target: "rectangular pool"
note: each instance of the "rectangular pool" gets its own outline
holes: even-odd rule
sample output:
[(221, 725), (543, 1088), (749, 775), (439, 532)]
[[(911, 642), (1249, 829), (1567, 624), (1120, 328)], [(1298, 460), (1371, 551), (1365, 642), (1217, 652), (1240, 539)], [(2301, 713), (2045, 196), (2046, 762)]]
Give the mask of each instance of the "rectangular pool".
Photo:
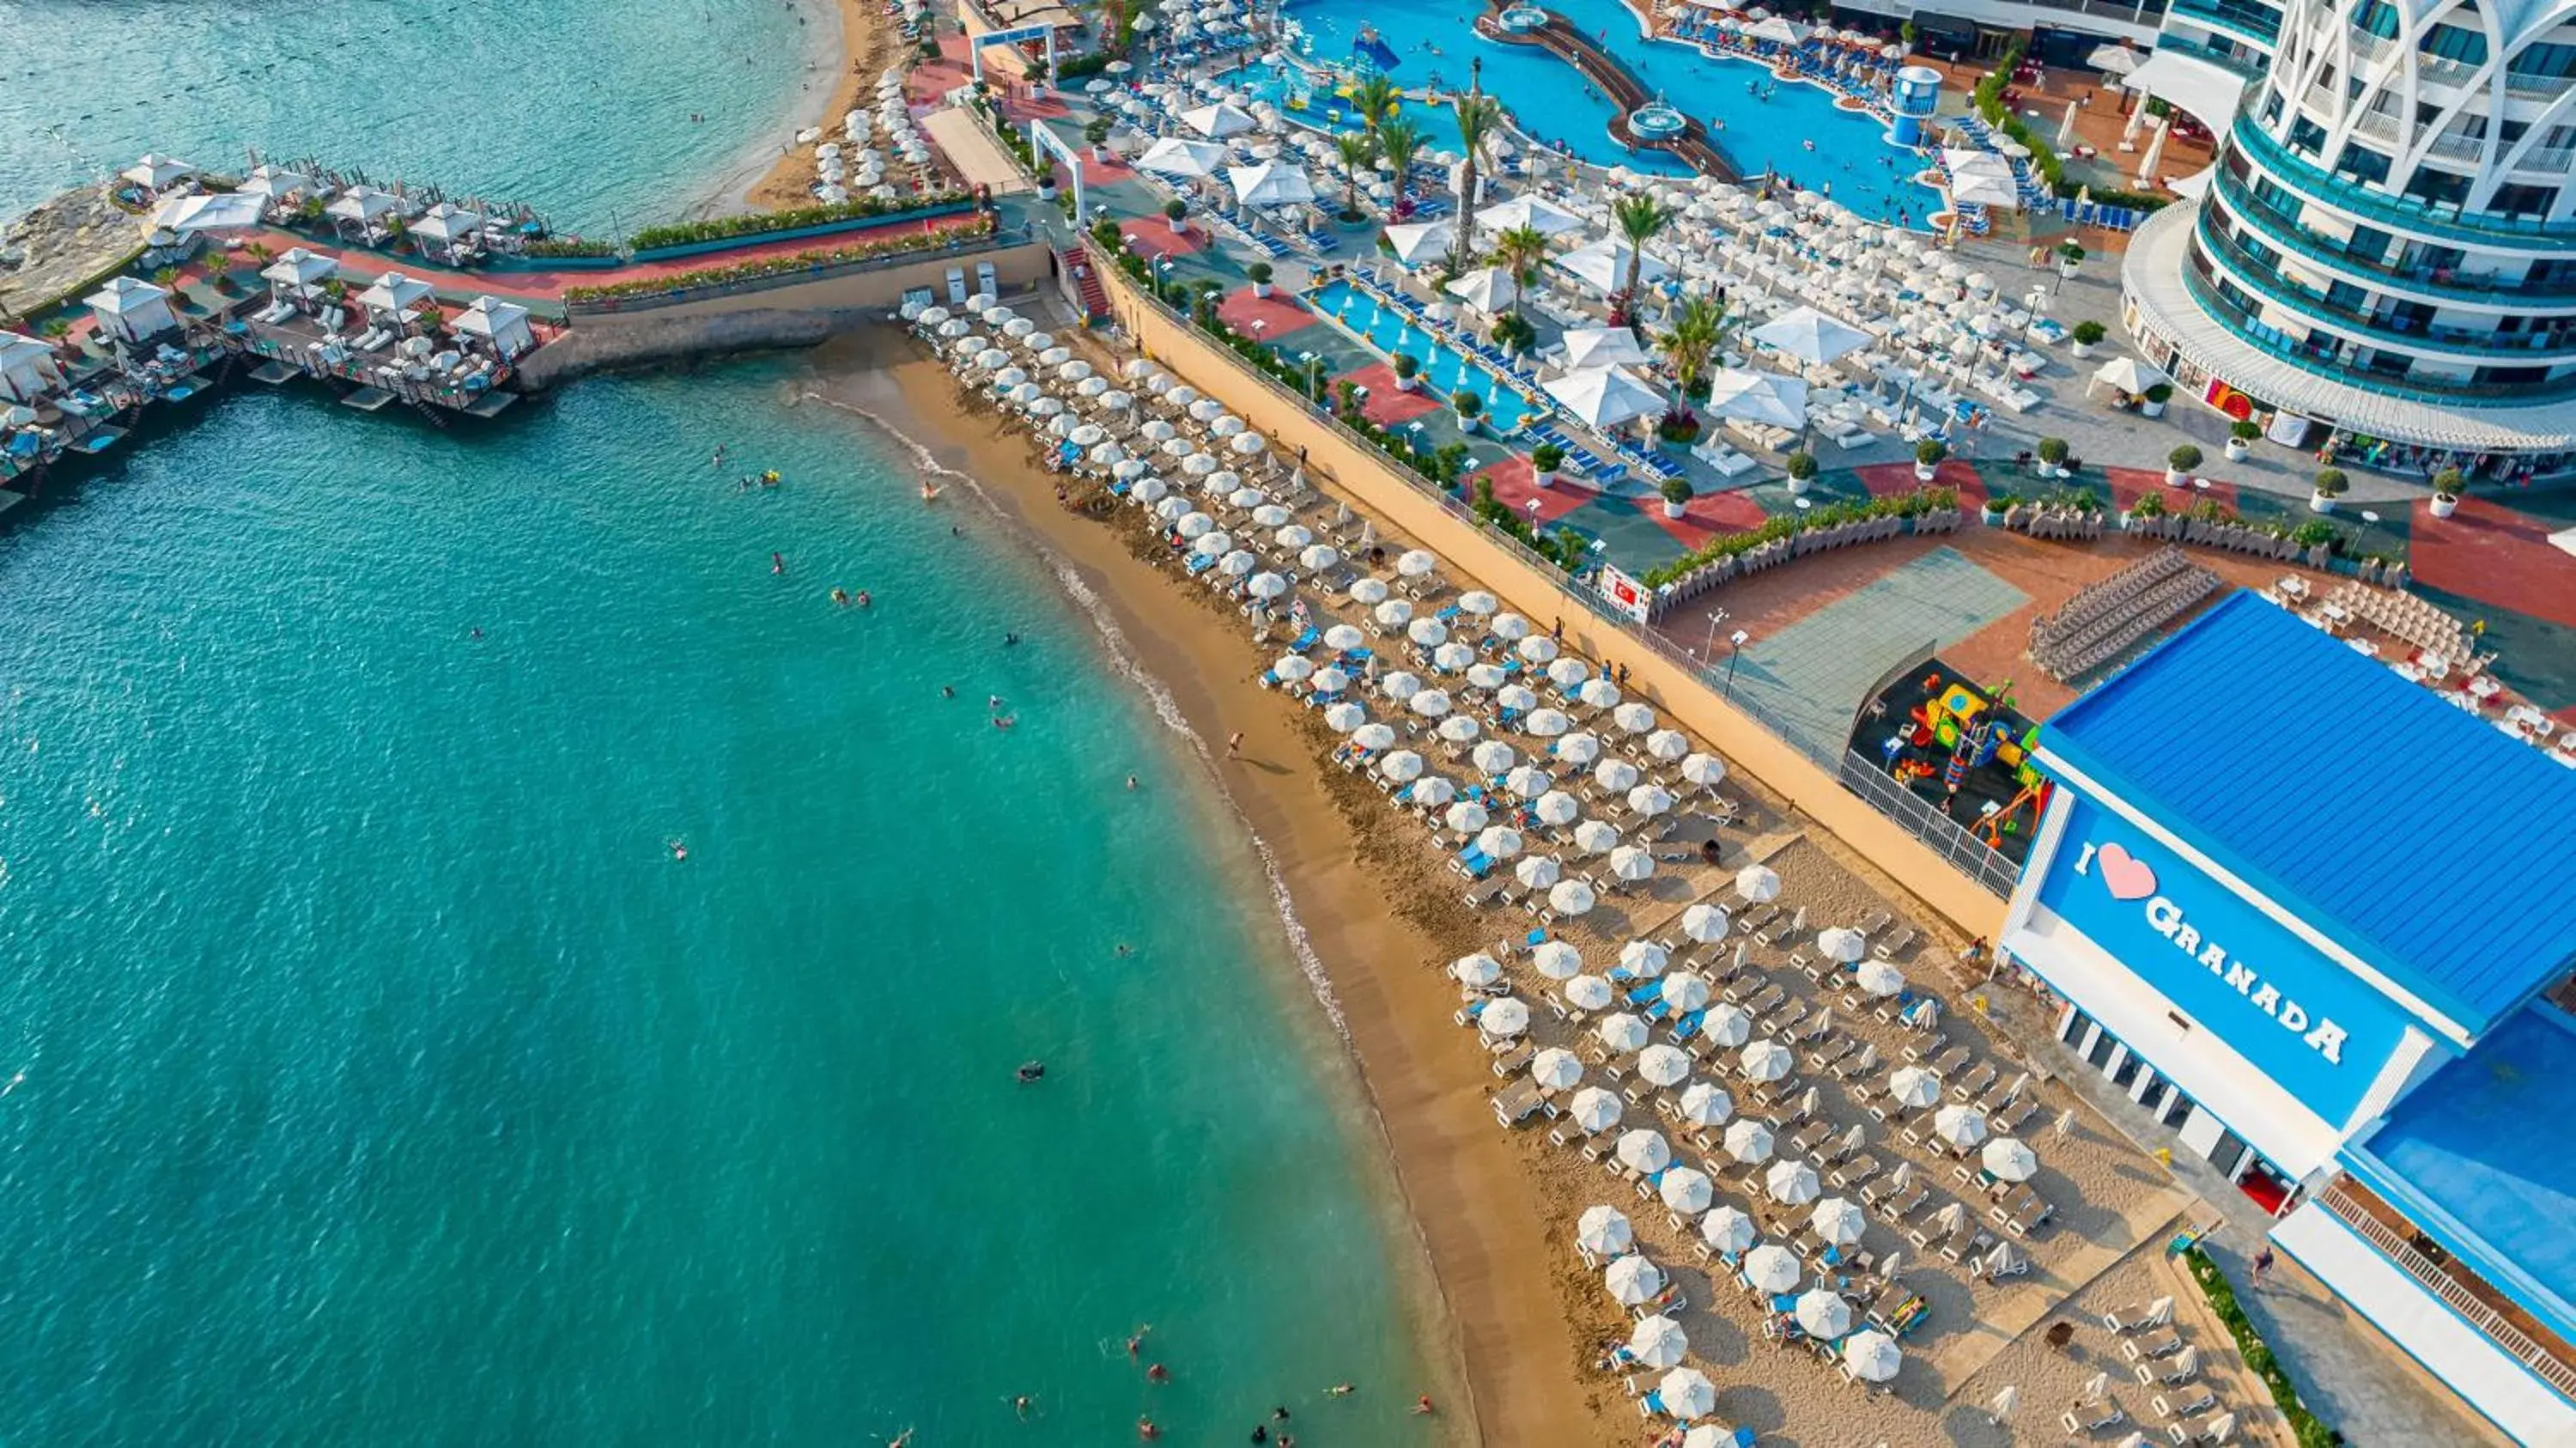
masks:
[(1483, 398), (1485, 416), (1494, 432), (1508, 432), (1519, 426), (1532, 409), (1487, 363), (1470, 358), (1426, 332), (1396, 307), (1384, 304), (1345, 280), (1336, 280), (1309, 294), (1307, 301), (1312, 309), (1389, 360), (1399, 350), (1422, 360), (1421, 379), (1434, 396), (1444, 398), (1462, 390)]

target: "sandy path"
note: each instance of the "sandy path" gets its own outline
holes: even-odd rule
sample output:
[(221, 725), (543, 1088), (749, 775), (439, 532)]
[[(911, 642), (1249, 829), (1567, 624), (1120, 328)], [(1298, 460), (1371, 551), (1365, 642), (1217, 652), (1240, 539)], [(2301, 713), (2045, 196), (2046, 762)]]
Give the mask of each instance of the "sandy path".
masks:
[(897, 420), (953, 418), (959, 424), (917, 434), (943, 462), (975, 477), (1007, 513), (1073, 565), (1105, 601), (1146, 668), (1165, 683), (1196, 731), (1213, 742), (1242, 731), (1242, 759), (1222, 766), (1224, 788), (1275, 861), (1347, 1017), (1356, 1055), (1448, 1312), (1429, 1345), (1463, 1365), (1471, 1401), (1450, 1408), (1458, 1437), (1503, 1444), (1600, 1442), (1601, 1426), (1574, 1374), (1580, 1346), (1558, 1307), (1544, 1222), (1514, 1140), (1497, 1130), (1484, 1096), (1490, 1083), (1473, 1040), (1450, 1026), (1455, 991), (1427, 966), (1475, 943), (1473, 917), (1406, 919), (1392, 902), (1434, 898), (1417, 850), (1404, 848), (1335, 789), (1352, 781), (1319, 768), (1316, 723), (1252, 682), (1268, 658), (1237, 628), (1131, 552), (1121, 532), (1071, 516), (1052, 501), (1052, 479), (1032, 467), (1025, 437), (959, 414), (958, 395), (948, 375), (898, 338), (859, 339), (827, 361), (831, 394)]

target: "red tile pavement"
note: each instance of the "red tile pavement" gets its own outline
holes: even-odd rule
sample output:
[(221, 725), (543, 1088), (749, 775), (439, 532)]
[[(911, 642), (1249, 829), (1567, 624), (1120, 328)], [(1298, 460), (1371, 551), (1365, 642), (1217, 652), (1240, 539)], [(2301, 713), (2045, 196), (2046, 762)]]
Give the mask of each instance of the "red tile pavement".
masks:
[(2428, 500), (2417, 501), (2412, 514), (2410, 564), (2414, 575), (2427, 585), (2568, 627), (2576, 627), (2576, 558), (2547, 541), (2551, 528), (2545, 522), (2484, 499), (2464, 498), (2452, 519), (2433, 519)]
[(1350, 381), (1368, 390), (1368, 397), (1363, 409), (1365, 417), (1382, 427), (1393, 428), (1437, 410), (1440, 404), (1425, 395), (1401, 391), (1390, 367), (1381, 362), (1337, 377), (1335, 382)]
[(1175, 233), (1163, 217), (1126, 219), (1120, 223), (1120, 231), (1127, 239), (1131, 250), (1150, 259), (1166, 256), (1182, 256), (1194, 254), (1206, 246), (1206, 233), (1197, 227), (1185, 233)]
[(1132, 180), (1136, 177), (1133, 169), (1113, 156), (1109, 161), (1102, 161), (1087, 146), (1078, 150), (1081, 161), (1083, 182), (1087, 187)]
[(942, 35), (939, 45), (941, 58), (917, 65), (905, 75), (907, 101), (917, 104), (936, 103), (957, 87), (972, 82), (972, 70), (967, 43), (960, 34)]
[(1320, 319), (1300, 303), (1283, 293), (1276, 293), (1268, 299), (1257, 298), (1247, 285), (1227, 295), (1220, 307), (1219, 316), (1238, 332), (1265, 340), (1274, 340), (1315, 323)]
[(1539, 503), (1539, 518), (1551, 524), (1599, 498), (1595, 491), (1562, 480), (1546, 490), (1535, 487), (1533, 471), (1526, 456), (1516, 454), (1479, 470), (1477, 478), (1492, 482), (1495, 499), (1525, 518), (1530, 516), (1529, 504), (1534, 500)]
[[(1854, 469), (1854, 473), (1873, 496), (1898, 496), (1926, 486), (1916, 477), (1914, 464), (1907, 462), (1872, 465)], [(1956, 488), (1964, 504), (1972, 506), (1981, 505), (1990, 494), (1974, 467), (1959, 458), (1944, 460), (1937, 469), (1935, 485)]]
[(2151, 493), (2161, 495), (2169, 511), (2178, 512), (2204, 501), (2214, 501), (2232, 511), (2240, 507), (2237, 485), (2213, 479), (2199, 478), (2194, 485), (2178, 488), (2165, 486), (2163, 471), (2115, 467), (2107, 467), (2102, 470), (2109, 483), (2117, 509), (2124, 512), (2135, 505), (2140, 498)]
[(1730, 491), (1699, 495), (1687, 505), (1684, 519), (1666, 518), (1660, 499), (1639, 499), (1638, 508), (1687, 549), (1696, 549), (1719, 535), (1748, 531), (1762, 525), (1767, 515), (1759, 503), (1741, 492)]

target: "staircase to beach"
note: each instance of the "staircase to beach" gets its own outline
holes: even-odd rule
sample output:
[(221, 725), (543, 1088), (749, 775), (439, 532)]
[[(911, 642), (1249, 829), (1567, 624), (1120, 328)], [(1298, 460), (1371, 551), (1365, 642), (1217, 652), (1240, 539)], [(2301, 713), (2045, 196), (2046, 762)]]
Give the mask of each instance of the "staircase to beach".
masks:
[(1057, 262), (1087, 316), (1095, 320), (1109, 316), (1109, 299), (1085, 252), (1078, 248), (1064, 248), (1057, 251)]

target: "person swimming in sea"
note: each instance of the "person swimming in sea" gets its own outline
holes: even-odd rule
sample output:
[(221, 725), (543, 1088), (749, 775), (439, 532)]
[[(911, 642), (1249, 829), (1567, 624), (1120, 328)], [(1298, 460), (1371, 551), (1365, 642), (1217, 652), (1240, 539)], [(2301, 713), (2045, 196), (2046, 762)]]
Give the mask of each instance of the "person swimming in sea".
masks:
[(688, 860), (688, 851), (684, 841), (677, 839), (666, 841), (666, 846), (675, 862)]
[(1042, 1079), (1047, 1071), (1043, 1062), (1033, 1060), (1020, 1065), (1015, 1073), (1018, 1081), (1023, 1084), (1033, 1083)]
[(846, 606), (851, 604), (852, 600), (847, 590), (836, 586), (831, 591), (830, 596), (835, 605)]
[(773, 575), (784, 575), (785, 567), (782, 553), (773, 550)]
[(925, 482), (920, 486), (920, 496), (922, 501), (926, 503), (933, 501), (940, 495), (941, 487)]

